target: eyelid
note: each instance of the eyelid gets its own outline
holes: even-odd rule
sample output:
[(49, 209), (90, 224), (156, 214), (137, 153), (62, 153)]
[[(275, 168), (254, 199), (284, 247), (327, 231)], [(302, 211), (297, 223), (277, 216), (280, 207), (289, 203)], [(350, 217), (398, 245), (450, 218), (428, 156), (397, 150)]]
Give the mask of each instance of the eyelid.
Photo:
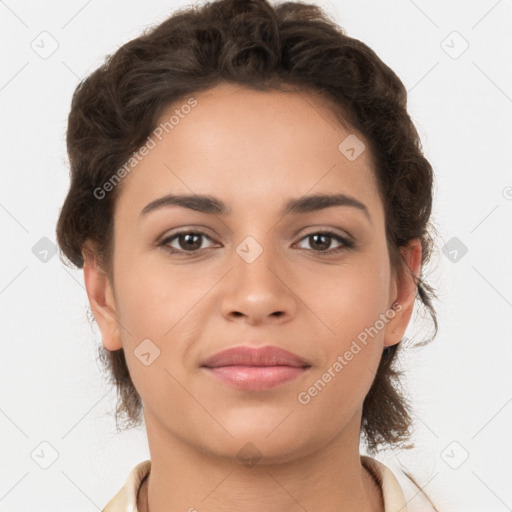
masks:
[[(338, 228), (331, 226), (323, 226), (313, 225), (304, 227), (294, 233), (293, 238), (307, 236), (308, 234), (325, 233), (335, 234), (338, 236), (345, 237), (355, 242), (355, 239), (349, 232), (344, 229)], [(159, 240), (183, 233), (191, 233), (191, 232), (204, 234), (210, 238), (214, 237), (208, 233), (209, 229), (205, 226), (199, 225), (191, 225), (180, 228), (175, 228), (179, 231), (173, 231), (170, 234), (166, 232), (166, 234), (159, 237)], [(337, 231), (341, 231), (341, 234)]]
[[(188, 234), (197, 234), (209, 239), (213, 242), (216, 242), (211, 235), (206, 232), (205, 228), (200, 228), (186, 227), (173, 232), (165, 234), (157, 240), (156, 245), (165, 247), (167, 245), (173, 240), (181, 235)], [(200, 251), (187, 251), (190, 253), (198, 252)], [(177, 249), (175, 251), (182, 252), (188, 252), (186, 251), (181, 251)]]
[(339, 242), (341, 246), (335, 248), (331, 248), (325, 251), (321, 251), (307, 250), (307, 252), (311, 252), (315, 254), (324, 255), (330, 255), (338, 253), (350, 249), (355, 248), (356, 244), (352, 236), (348, 235), (342, 235), (331, 229), (319, 229), (306, 233), (298, 238), (300, 240), (296, 243), (300, 243), (303, 241), (316, 234), (325, 235), (329, 236), (330, 238)]
[[(356, 247), (356, 243), (354, 237), (345, 231), (341, 234), (336, 231), (335, 228), (324, 228), (317, 226), (311, 226), (302, 229), (309, 229), (301, 234), (297, 233), (294, 238), (298, 237), (298, 241), (293, 245), (295, 246), (307, 238), (316, 234), (321, 234), (326, 235), (342, 244), (338, 247), (329, 249), (325, 251), (315, 251), (311, 249), (300, 249), (305, 251), (327, 256), (351, 249)], [(185, 227), (166, 235), (162, 236), (156, 243), (157, 246), (164, 249), (173, 254), (188, 255), (196, 255), (209, 248), (204, 248), (191, 251), (169, 247), (170, 242), (176, 240), (180, 235), (189, 234), (194, 234), (202, 236), (214, 243), (218, 243), (213, 237), (206, 232), (205, 228), (195, 228), (190, 226)]]
[(332, 226), (320, 226), (316, 225), (314, 226), (308, 226), (300, 230), (296, 233), (295, 237), (300, 237), (301, 239), (305, 236), (322, 233), (327, 234), (338, 236), (346, 239), (354, 243), (355, 243), (355, 239), (349, 232), (345, 230), (340, 228), (336, 228)]

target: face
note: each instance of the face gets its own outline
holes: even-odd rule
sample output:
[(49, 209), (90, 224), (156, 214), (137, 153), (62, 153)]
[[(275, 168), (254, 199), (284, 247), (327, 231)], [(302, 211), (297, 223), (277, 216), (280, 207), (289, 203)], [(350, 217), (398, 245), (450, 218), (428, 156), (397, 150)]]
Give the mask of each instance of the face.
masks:
[[(195, 96), (197, 104), (189, 109), (174, 105), (163, 113), (162, 122), (179, 109), (179, 120), (122, 181), (114, 218), (113, 282), (101, 281), (101, 272), (89, 260), (85, 266), (87, 290), (108, 350), (124, 349), (131, 377), (143, 401), (147, 429), (154, 428), (211, 454), (234, 456), (248, 441), (274, 460), (287, 460), (313, 452), (337, 438), (350, 424), (359, 427), (362, 404), (374, 378), (383, 349), (400, 341), (410, 316), (414, 294), (406, 278), (393, 278), (386, 242), (383, 205), (377, 189), (372, 160), (363, 136), (340, 125), (324, 102), (311, 95), (288, 92), (260, 92), (225, 83)], [(216, 352), (242, 345), (254, 347), (276, 346), (296, 354), (308, 363), (308, 367), (288, 373), (294, 377), (277, 384), (247, 389), (219, 378), (219, 373), (201, 367)], [(178, 204), (164, 197), (193, 194), (208, 196), (215, 204), (198, 201)], [(418, 270), (420, 251), (417, 244), (409, 251), (410, 266)], [(321, 195), (337, 197), (320, 203), (306, 198)]]

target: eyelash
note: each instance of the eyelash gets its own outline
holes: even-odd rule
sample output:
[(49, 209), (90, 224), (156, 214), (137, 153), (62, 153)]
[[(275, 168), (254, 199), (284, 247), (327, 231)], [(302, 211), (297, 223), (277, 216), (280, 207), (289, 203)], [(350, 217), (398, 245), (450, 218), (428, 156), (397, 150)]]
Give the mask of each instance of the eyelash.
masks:
[[(187, 230), (183, 230), (166, 237), (156, 244), (172, 254), (181, 254), (185, 255), (198, 253), (203, 249), (199, 249), (191, 251), (187, 251), (169, 247), (168, 244), (175, 239), (182, 235), (190, 234), (203, 236), (213, 241), (210, 236), (204, 232), (199, 230), (195, 231)], [(350, 249), (355, 246), (354, 242), (332, 231), (326, 230), (324, 231), (312, 232), (302, 237), (300, 241), (308, 238), (314, 235), (326, 235), (344, 244), (337, 248), (324, 251), (318, 251), (310, 250), (319, 254), (328, 254), (326, 255), (336, 254)]]

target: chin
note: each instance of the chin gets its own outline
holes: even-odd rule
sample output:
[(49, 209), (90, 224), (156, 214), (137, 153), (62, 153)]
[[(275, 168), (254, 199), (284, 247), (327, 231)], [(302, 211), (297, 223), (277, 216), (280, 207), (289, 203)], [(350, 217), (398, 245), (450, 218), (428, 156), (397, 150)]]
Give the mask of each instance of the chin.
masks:
[(290, 418), (283, 420), (286, 416), (282, 411), (277, 421), (262, 420), (262, 415), (254, 416), (254, 422), (250, 418), (245, 418), (244, 422), (238, 424), (221, 422), (232, 436), (226, 435), (216, 438), (215, 446), (212, 446), (212, 437), (205, 438), (204, 442), (208, 444), (210, 449), (219, 456), (234, 458), (239, 462), (246, 465), (283, 463), (294, 460), (318, 449), (323, 441), (316, 436), (312, 436), (313, 429), (304, 429), (304, 425), (296, 425)]

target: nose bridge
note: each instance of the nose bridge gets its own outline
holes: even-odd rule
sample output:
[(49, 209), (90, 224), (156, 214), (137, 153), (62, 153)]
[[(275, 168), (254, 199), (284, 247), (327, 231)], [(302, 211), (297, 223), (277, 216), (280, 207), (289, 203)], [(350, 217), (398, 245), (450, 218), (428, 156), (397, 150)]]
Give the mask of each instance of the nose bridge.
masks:
[(279, 281), (276, 275), (279, 264), (278, 248), (273, 246), (271, 235), (249, 235), (236, 246), (235, 251), (236, 255), (234, 258), (235, 271), (237, 278), (242, 285), (245, 281), (253, 286), (259, 284), (263, 287), (273, 286), (275, 279)]
[(296, 306), (294, 297), (290, 290), (285, 284), (286, 278), (279, 274), (283, 268), (279, 258), (279, 248), (272, 246), (272, 236), (253, 236), (249, 235), (236, 246), (233, 256), (233, 269), (230, 275), (230, 285), (226, 288), (223, 298), (223, 312), (227, 315), (243, 315), (252, 321), (261, 320), (271, 315), (287, 316), (293, 314)]

